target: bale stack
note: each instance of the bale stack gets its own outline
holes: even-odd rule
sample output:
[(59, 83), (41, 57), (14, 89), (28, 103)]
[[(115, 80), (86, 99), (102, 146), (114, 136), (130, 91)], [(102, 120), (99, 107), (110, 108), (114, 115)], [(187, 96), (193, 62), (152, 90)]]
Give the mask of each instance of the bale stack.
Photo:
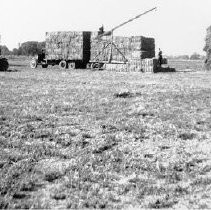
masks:
[[(113, 42), (129, 61), (139, 61), (142, 59), (155, 57), (155, 42), (153, 38), (151, 38), (140, 36), (125, 37), (119, 36), (114, 36), (113, 38)], [(91, 39), (91, 61), (96, 60), (96, 56), (99, 61), (107, 61), (109, 60), (110, 52), (110, 47), (106, 47), (111, 40), (111, 36), (106, 36), (99, 39), (96, 39), (96, 33), (93, 33)], [(123, 62), (124, 58), (118, 50), (113, 47), (112, 50), (112, 60), (115, 62)]]
[(151, 73), (156, 72), (157, 68), (158, 60), (154, 58), (149, 58), (147, 59), (143, 59), (139, 61), (131, 61), (125, 64), (105, 64), (105, 69), (111, 71), (128, 72), (136, 72)]
[(142, 36), (133, 36), (129, 38), (130, 41), (128, 46), (130, 55), (129, 59), (130, 58), (132, 60), (138, 60), (147, 58), (151, 58), (155, 57), (155, 40), (152, 38), (150, 38)]
[(90, 39), (91, 33), (89, 32), (68, 31), (67, 31), (63, 32), (47, 32), (46, 35), (46, 55), (47, 59), (52, 60), (85, 60), (88, 62), (90, 58)]
[(207, 32), (205, 40), (205, 45), (204, 50), (206, 53), (206, 57), (205, 66), (207, 70), (211, 70), (211, 26), (207, 28)]
[(156, 71), (158, 64), (158, 60), (154, 58), (149, 59), (148, 57), (148, 59), (144, 59), (141, 61), (142, 71), (145, 72), (156, 72)]
[(98, 34), (97, 32), (92, 32), (91, 37), (91, 51), (90, 60), (93, 61), (97, 61), (95, 60), (102, 61), (108, 61), (109, 59), (109, 47), (106, 47), (111, 39), (111, 37), (109, 36), (104, 36), (100, 38), (97, 38)]

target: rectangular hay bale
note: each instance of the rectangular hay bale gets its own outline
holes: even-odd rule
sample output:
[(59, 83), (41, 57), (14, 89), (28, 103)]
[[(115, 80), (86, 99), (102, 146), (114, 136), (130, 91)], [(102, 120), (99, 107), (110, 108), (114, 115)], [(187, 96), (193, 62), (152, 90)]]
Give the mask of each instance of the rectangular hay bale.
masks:
[(127, 72), (149, 72), (151, 73), (156, 72), (158, 61), (158, 60), (154, 58), (152, 59), (144, 59), (139, 61), (135, 60), (129, 62), (125, 64), (119, 64), (111, 63), (105, 64), (105, 69), (110, 71)]
[(88, 62), (90, 58), (90, 40), (91, 32), (87, 32), (69, 31), (59, 31), (57, 32), (46, 32), (46, 58), (50, 60), (85, 60)]
[[(121, 53), (113, 47), (112, 50), (112, 60), (123, 62), (125, 58), (120, 54), (122, 53), (129, 61), (132, 60), (139, 60), (147, 58), (151, 58), (155, 57), (155, 42), (153, 38), (151, 38), (140, 36), (125, 37), (119, 36), (114, 36), (113, 38), (113, 42), (121, 52)], [(91, 39), (91, 60), (107, 61), (109, 60), (110, 52), (110, 47), (106, 47), (111, 40), (111, 36), (101, 37), (103, 38), (97, 39), (96, 38), (96, 32), (92, 34)]]

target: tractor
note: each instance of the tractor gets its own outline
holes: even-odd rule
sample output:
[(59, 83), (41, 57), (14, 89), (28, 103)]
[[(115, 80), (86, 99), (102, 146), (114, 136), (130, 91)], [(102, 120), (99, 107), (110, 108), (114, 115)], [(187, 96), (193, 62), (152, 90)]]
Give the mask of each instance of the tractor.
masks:
[[(2, 57), (1, 54), (1, 44), (0, 46), (0, 71), (7, 71), (8, 67), (9, 69), (9, 64), (6, 58)], [(0, 37), (0, 44), (1, 42), (1, 35)]]
[(9, 64), (7, 59), (1, 56), (1, 45), (0, 47), (0, 71), (7, 71), (9, 67)]

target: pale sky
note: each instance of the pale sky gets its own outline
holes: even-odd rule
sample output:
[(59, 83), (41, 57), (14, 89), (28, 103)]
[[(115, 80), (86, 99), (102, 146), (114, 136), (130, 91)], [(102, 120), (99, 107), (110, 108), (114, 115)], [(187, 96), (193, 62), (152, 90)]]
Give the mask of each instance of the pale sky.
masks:
[(205, 42), (206, 28), (211, 25), (211, 0), (0, 0), (0, 24), (1, 44), (7, 46), (11, 50), (19, 45), (17, 44), (27, 41), (45, 41), (45, 32), (50, 31), (96, 31), (103, 24), (106, 31), (123, 22), (128, 19), (133, 17), (156, 6), (158, 7), (157, 11), (154, 11), (115, 31), (113, 35), (140, 35), (154, 37), (156, 44), (156, 49), (161, 48), (164, 54), (170, 55), (191, 54), (194, 52), (203, 53), (203, 49)]

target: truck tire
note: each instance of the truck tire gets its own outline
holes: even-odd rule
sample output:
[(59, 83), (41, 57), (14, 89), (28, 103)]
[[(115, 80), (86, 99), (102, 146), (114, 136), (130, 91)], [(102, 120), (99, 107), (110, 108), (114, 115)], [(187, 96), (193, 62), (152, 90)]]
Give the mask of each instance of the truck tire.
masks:
[(95, 68), (95, 63), (91, 63), (90, 68), (93, 69)]
[(48, 66), (48, 64), (42, 64), (42, 68), (47, 68)]
[(67, 62), (65, 60), (61, 60), (63, 61), (60, 61), (59, 65), (60, 69), (66, 69), (67, 67)]
[(90, 69), (91, 68), (91, 64), (89, 63), (87, 63), (86, 68), (86, 69)]
[(74, 68), (75, 70), (75, 64), (76, 63), (72, 62), (68, 64), (68, 68), (73, 70)]
[(103, 70), (104, 68), (104, 64), (102, 63), (97, 63), (99, 62), (95, 63), (92, 63), (91, 65), (91, 69), (96, 70)]
[(30, 62), (30, 66), (33, 70), (34, 69), (37, 67), (37, 59), (33, 58), (32, 59)]

